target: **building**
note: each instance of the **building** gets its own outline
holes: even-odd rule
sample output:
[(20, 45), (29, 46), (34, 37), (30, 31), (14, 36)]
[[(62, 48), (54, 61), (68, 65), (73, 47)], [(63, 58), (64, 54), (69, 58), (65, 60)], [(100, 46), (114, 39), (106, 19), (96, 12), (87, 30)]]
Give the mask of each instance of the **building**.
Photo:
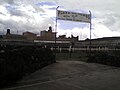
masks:
[(26, 39), (27, 38), (22, 35), (15, 34), (11, 34), (10, 29), (7, 29), (6, 35), (3, 35), (3, 40), (6, 41), (25, 41)]
[(57, 39), (57, 41), (71, 41), (71, 38), (69, 36), (67, 39), (66, 35), (60, 35)]
[(23, 32), (23, 36), (27, 38), (25, 39), (32, 41), (36, 39), (37, 38), (37, 34), (30, 32), (26, 31), (28, 32)]
[(50, 26), (48, 31), (43, 30), (45, 31), (41, 31), (41, 32), (39, 37), (38, 35), (37, 40), (34, 40), (37, 41), (38, 39), (38, 43), (39, 41), (43, 42), (41, 41), (46, 42), (55, 42), (56, 39), (56, 42), (61, 43), (68, 43), (69, 41), (69, 43), (78, 41), (78, 36), (76, 37), (75, 38), (72, 34), (71, 37), (66, 37), (66, 35), (61, 35), (58, 37), (56, 37), (56, 32), (54, 32), (52, 31), (52, 27)]
[[(91, 47), (94, 48), (107, 48), (105, 47), (110, 48), (115, 48), (115, 47), (120, 45), (120, 37), (105, 37), (103, 38), (91, 39)], [(83, 48), (81, 47), (85, 48), (90, 47), (90, 40), (88, 39), (84, 40), (83, 40), (75, 43), (76, 48), (77, 47), (80, 47)]]
[(52, 27), (50, 26), (48, 31), (43, 30), (45, 31), (41, 31), (40, 36), (37, 37), (37, 40), (48, 41), (54, 41), (56, 36), (56, 32), (52, 32)]
[[(48, 31), (41, 31), (41, 32), (40, 36), (38, 36), (34, 33), (30, 32), (26, 31), (28, 32), (23, 32), (23, 35), (13, 34), (11, 34), (10, 29), (7, 29), (6, 35), (1, 35), (0, 38), (1, 41), (29, 41), (27, 42), (31, 41), (38, 42), (54, 46), (55, 41), (56, 39), (57, 46), (65, 46), (67, 47), (72, 46), (76, 48), (89, 48), (91, 46), (91, 48), (117, 48), (115, 47), (120, 48), (120, 37), (108, 37), (93, 39), (89, 40), (89, 39), (79, 41), (78, 38), (80, 37), (76, 36), (78, 37), (74, 37), (72, 34), (71, 37), (66, 37), (66, 35), (61, 35), (58, 37), (56, 37), (56, 32), (53, 32), (52, 30), (52, 26), (51, 28), (50, 26)], [(91, 41), (91, 44), (90, 43)]]
[(75, 36), (71, 35), (71, 42), (78, 42), (79, 36), (73, 37)]
[(37, 36), (37, 34), (30, 32), (26, 31), (28, 32), (23, 32), (23, 34), (21, 35), (15, 34), (11, 34), (10, 29), (7, 29), (6, 35), (2, 36), (1, 37), (2, 40), (5, 41), (11, 41), (15, 42), (19, 41), (28, 42), (34, 42), (32, 41), (36, 42), (40, 42), (36, 44), (42, 44), (54, 46), (56, 42), (56, 46), (69, 47), (70, 45), (73, 46), (75, 42), (78, 42), (78, 36), (76, 37), (75, 38), (72, 34), (71, 37), (66, 37), (66, 35), (61, 35), (58, 37), (56, 37), (56, 32), (54, 32), (52, 31), (52, 27), (49, 27), (48, 31), (41, 31), (40, 36)]

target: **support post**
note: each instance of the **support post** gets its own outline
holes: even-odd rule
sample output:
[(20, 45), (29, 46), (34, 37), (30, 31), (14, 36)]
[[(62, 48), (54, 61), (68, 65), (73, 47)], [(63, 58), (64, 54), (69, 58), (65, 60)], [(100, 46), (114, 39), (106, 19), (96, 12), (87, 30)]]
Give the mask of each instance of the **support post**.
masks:
[(90, 42), (89, 49), (90, 53), (89, 51), (90, 55), (91, 58), (91, 34), (92, 24), (91, 20), (92, 16), (91, 11), (89, 9), (90, 17)]
[(57, 28), (57, 11), (59, 7), (59, 5), (56, 9), (56, 18), (55, 31), (55, 60), (56, 58), (56, 40)]

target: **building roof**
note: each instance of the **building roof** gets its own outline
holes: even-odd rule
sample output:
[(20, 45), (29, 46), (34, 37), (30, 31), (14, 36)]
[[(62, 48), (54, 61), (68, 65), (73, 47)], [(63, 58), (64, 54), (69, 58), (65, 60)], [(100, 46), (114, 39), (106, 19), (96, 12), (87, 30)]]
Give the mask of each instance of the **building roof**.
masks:
[(27, 31), (22, 33), (25, 34), (30, 34), (37, 35), (37, 34)]

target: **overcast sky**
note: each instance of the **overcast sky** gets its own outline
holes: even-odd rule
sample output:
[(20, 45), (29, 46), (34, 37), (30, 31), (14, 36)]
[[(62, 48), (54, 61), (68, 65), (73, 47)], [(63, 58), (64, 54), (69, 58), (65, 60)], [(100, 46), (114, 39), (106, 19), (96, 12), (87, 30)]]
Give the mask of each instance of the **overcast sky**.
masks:
[[(45, 30), (47, 30), (50, 24), (53, 28), (53, 32), (54, 30), (55, 25), (55, 21), (56, 11), (55, 10), (57, 6), (61, 6), (59, 8), (59, 10), (65, 10), (83, 13), (89, 13), (89, 9), (92, 13), (92, 38), (110, 37), (113, 36), (120, 36), (120, 13), (119, 6), (120, 0), (0, 0), (0, 34), (4, 34), (6, 33), (6, 29), (9, 28), (11, 29), (11, 33), (16, 34), (22, 34), (22, 32), (27, 31), (33, 32), (39, 35), (40, 31)], [(89, 38), (89, 24), (85, 23), (78, 22), (62, 21), (58, 20), (58, 27), (57, 29), (58, 35), (67, 34), (65, 35), (69, 36), (72, 34), (75, 36), (79, 36), (79, 39), (84, 39)]]

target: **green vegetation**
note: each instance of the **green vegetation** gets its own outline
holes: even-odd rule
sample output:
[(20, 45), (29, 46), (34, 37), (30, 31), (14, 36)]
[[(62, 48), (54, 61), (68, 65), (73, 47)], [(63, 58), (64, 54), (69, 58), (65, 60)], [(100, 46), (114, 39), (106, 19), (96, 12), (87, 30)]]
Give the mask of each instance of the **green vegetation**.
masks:
[(103, 64), (113, 66), (120, 67), (120, 51), (101, 51), (97, 52), (92, 52), (92, 55), (87, 57), (90, 57), (88, 58), (88, 62), (100, 63)]
[(0, 49), (0, 86), (1, 88), (4, 87), (12, 85), (18, 80), (23, 78), (21, 77), (23, 77), (32, 73), (39, 69), (40, 69), (45, 66), (55, 62), (55, 58), (54, 54), (49, 48), (45, 48), (36, 46), (5, 46), (7, 47), (1, 46)]
[(70, 54), (70, 52), (68, 51), (64, 52), (63, 50), (61, 53), (57, 53), (56, 55), (56, 59), (59, 60), (76, 60), (81, 61), (88, 62), (91, 63), (89, 62), (93, 63), (97, 63), (113, 66), (120, 67), (120, 51), (118, 50), (113, 50), (99, 51), (91, 51), (91, 55), (89, 51), (85, 51), (79, 50), (80, 51), (75, 51)]

